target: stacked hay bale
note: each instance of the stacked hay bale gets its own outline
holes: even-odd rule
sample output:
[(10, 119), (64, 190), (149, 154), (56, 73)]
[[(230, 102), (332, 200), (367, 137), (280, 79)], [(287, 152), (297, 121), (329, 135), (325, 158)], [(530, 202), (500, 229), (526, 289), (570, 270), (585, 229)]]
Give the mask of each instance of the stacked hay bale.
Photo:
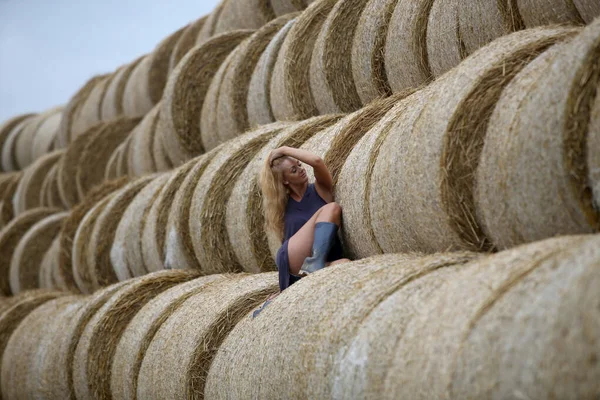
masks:
[(15, 172), (13, 173), (9, 173), (1, 174), (2, 178), (0, 181), (0, 230), (14, 217), (13, 199), (21, 177), (21, 173)]
[[(8, 171), (4, 168), (7, 164), (4, 160), (5, 148), (8, 138), (14, 136), (13, 131), (21, 129), (21, 128), (26, 121), (30, 121), (34, 118), (36, 114), (25, 114), (16, 116), (4, 122), (0, 126), (0, 154), (2, 154), (2, 158), (0, 164), (0, 171), (4, 172)], [(7, 152), (7, 156), (11, 153)]]
[(12, 199), (13, 207), (15, 215), (19, 215), (27, 210), (42, 206), (41, 202), (40, 193), (45, 179), (52, 167), (57, 163), (65, 150), (57, 150), (44, 156), (37, 160), (23, 171), (22, 179), (20, 179)]
[[(597, 341), (591, 340), (588, 332), (600, 326), (598, 316), (580, 305), (597, 303), (598, 264), (598, 236), (551, 239), (483, 258), (467, 253), (442, 254), (423, 257), (394, 255), (380, 256), (326, 269), (303, 279), (278, 297), (256, 319), (248, 316), (236, 325), (220, 347), (211, 365), (204, 392), (205, 398), (218, 398), (223, 392), (232, 397), (270, 398), (281, 392), (292, 398), (456, 398), (509, 397), (517, 391), (531, 398), (568, 397), (589, 397), (598, 391), (598, 365), (588, 359), (599, 351)], [(549, 368), (560, 364), (569, 369), (569, 378), (561, 370)], [(177, 390), (192, 390), (190, 386), (179, 385)], [(295, 318), (280, 318), (292, 312)], [(564, 294), (558, 299), (555, 290)]]

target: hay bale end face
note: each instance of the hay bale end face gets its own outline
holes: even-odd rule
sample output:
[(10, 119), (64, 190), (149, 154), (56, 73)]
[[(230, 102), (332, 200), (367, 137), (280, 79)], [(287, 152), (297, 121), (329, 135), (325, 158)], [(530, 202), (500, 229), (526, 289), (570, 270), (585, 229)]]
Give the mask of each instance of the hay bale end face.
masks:
[(212, 359), (223, 340), (232, 328), (254, 308), (278, 290), (276, 273), (255, 275), (234, 275), (222, 278), (208, 285), (201, 291), (193, 295), (177, 308), (159, 328), (147, 349), (138, 376), (137, 399), (162, 399), (167, 397), (180, 398), (204, 398), (204, 385)]

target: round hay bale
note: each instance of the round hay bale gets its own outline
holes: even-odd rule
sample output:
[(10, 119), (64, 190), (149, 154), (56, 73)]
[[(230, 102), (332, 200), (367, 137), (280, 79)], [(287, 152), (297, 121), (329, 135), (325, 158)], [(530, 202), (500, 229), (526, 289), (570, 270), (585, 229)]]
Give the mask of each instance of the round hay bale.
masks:
[(70, 100), (63, 110), (63, 115), (56, 137), (55, 148), (66, 148), (79, 132), (73, 132), (73, 126), (87, 98), (96, 85), (106, 77), (106, 75), (99, 75), (88, 80)]
[(111, 262), (110, 256), (110, 252), (118, 225), (122, 216), (126, 209), (133, 199), (147, 184), (153, 180), (154, 176), (147, 176), (133, 181), (117, 191), (99, 213), (94, 224), (93, 229), (90, 236), (86, 238), (88, 242), (87, 263), (86, 263), (91, 275), (92, 281), (92, 287), (96, 290), (107, 285), (118, 281), (114, 267)]
[[(242, 319), (254, 308), (278, 290), (276, 273), (253, 275), (238, 274), (223, 278), (208, 285), (202, 290), (191, 296), (175, 310), (171, 314), (156, 332), (145, 353), (137, 380), (137, 399), (159, 399), (171, 396), (175, 398), (204, 398), (204, 385), (214, 356), (224, 339), (235, 326)], [(174, 334), (179, 340), (172, 340)]]
[[(421, 251), (428, 253), (450, 249), (486, 250), (491, 246), (477, 219), (474, 201), (474, 178), (490, 115), (502, 91), (514, 76), (529, 62), (551, 45), (573, 36), (578, 30), (557, 27), (522, 31), (502, 38), (483, 48), (467, 59), (456, 69), (428, 87), (429, 99), (410, 124), (395, 123), (382, 146), (373, 171), (370, 198), (370, 215), (380, 217), (371, 221), (374, 234), (383, 252)], [(389, 221), (389, 215), (394, 215), (393, 223)], [(394, 174), (399, 169), (403, 174)]]
[[(588, 176), (588, 181), (591, 187), (595, 209), (600, 209), (600, 169), (592, 167), (600, 164), (600, 156), (597, 152), (588, 150), (587, 154)], [(600, 132), (600, 97), (597, 97), (594, 105), (591, 111), (591, 115), (588, 132)], [(599, 135), (593, 134), (588, 134), (587, 141), (587, 149), (592, 149), (599, 148), (600, 144), (600, 139)]]
[(31, 165), (25, 169), (17, 187), (13, 199), (14, 214), (18, 215), (27, 210), (41, 206), (40, 192), (45, 179), (51, 167), (57, 163), (65, 150), (57, 150), (42, 157), (37, 160)]
[(139, 123), (140, 119), (123, 117), (112, 121), (107, 122), (102, 130), (96, 132), (93, 136), (89, 137), (87, 144), (83, 147), (76, 170), (75, 180), (79, 200), (83, 199), (93, 187), (99, 185), (104, 181), (106, 167), (112, 154), (116, 149), (128, 136), (135, 126)]
[(177, 285), (198, 277), (198, 273), (193, 271), (162, 271), (136, 279), (113, 294), (93, 316), (86, 325), (75, 351), (73, 361), (73, 377), (75, 393), (77, 398), (93, 398), (108, 399), (112, 398), (110, 389), (112, 361), (120, 338), (131, 320), (144, 305), (161, 293)]
[(584, 0), (572, 0), (578, 11), (580, 15), (587, 24), (591, 24), (600, 14), (600, 3), (592, 1)]
[(65, 209), (70, 208), (64, 204), (60, 195), (59, 185), (58, 178), (58, 170), (60, 159), (55, 165), (51, 167), (42, 184), (40, 196), (40, 200), (41, 206), (61, 209)]
[(191, 161), (169, 174), (169, 178), (148, 206), (145, 215), (145, 222), (141, 231), (140, 243), (143, 260), (142, 266), (149, 272), (154, 272), (165, 269), (165, 240), (168, 216), (176, 193), (184, 180), (196, 163), (195, 161)]
[(4, 173), (0, 173), (0, 198), (4, 195), (6, 190), (8, 189), (15, 179), (19, 179), (17, 178), (22, 174), (19, 172), (10, 172), (6, 173), (2, 172)]
[(96, 83), (77, 114), (72, 126), (72, 131), (75, 135), (84, 132), (93, 126), (102, 121), (101, 111), (102, 107), (103, 98), (107, 91), (112, 81), (117, 76), (115, 73), (108, 75)]
[(232, 54), (231, 60), (223, 77), (222, 83), (219, 89), (218, 102), (216, 106), (216, 117), (217, 133), (220, 141), (225, 142), (247, 131), (250, 127), (248, 114), (246, 105), (252, 74), (261, 56), (271, 40), (280, 29), (296, 15), (290, 14), (276, 19), (268, 23), (239, 45)]
[(204, 25), (198, 34), (196, 45), (200, 45), (211, 38), (215, 32), (216, 24), (223, 9), (224, 5), (228, 0), (221, 0), (217, 6), (213, 10), (211, 14), (209, 14), (207, 19)]
[(184, 180), (180, 187), (177, 191), (170, 210), (168, 218), (165, 255), (165, 269), (194, 269), (199, 270), (200, 266), (195, 256), (190, 230), (189, 222), (190, 216), (190, 207), (194, 191), (200, 179), (211, 161), (225, 146), (219, 146), (213, 150), (195, 159), (195, 165)]
[(70, 208), (77, 204), (81, 199), (77, 187), (76, 175), (78, 166), (86, 161), (81, 157), (89, 141), (96, 135), (101, 133), (105, 127), (105, 123), (101, 123), (94, 126), (85, 132), (81, 134), (70, 144), (57, 164), (57, 179), (60, 198), (62, 203), (66, 205)]
[(363, 104), (367, 104), (378, 98), (390, 96), (392, 91), (389, 85), (385, 69), (385, 43), (392, 14), (398, 0), (369, 0), (364, 9), (357, 24), (352, 46), (351, 57), (353, 78), (357, 92)]
[(169, 68), (171, 56), (179, 39), (187, 27), (186, 26), (176, 31), (161, 41), (154, 50), (151, 55), (151, 63), (149, 68), (147, 85), (148, 87), (148, 92), (153, 105), (158, 103), (161, 100), (170, 70)]
[(154, 104), (150, 95), (148, 85), (149, 72), (152, 62), (152, 55), (148, 54), (141, 59), (134, 68), (129, 77), (125, 86), (122, 101), (124, 115), (130, 117), (141, 117), (151, 110)]
[(228, 237), (225, 223), (227, 202), (230, 196), (237, 178), (243, 171), (245, 167), (268, 141), (286, 127), (286, 123), (275, 123), (255, 130), (230, 141), (211, 161), (194, 189), (190, 206), (189, 230), (195, 254), (203, 273), (238, 272), (243, 270), (236, 258)]
[(118, 146), (113, 152), (110, 157), (107, 163), (104, 175), (104, 180), (112, 180), (118, 178), (117, 169), (117, 163), (122, 154), (124, 150), (125, 144), (128, 139), (124, 139), (126, 140)]
[(165, 144), (165, 132), (162, 128), (161, 119), (160, 117), (161, 113), (159, 113), (159, 120), (157, 123), (157, 131), (153, 137), (152, 146), (152, 155), (156, 168), (156, 172), (161, 172), (168, 171), (174, 168), (175, 166), (168, 153), (167, 152)]
[(141, 57), (131, 63), (121, 67), (114, 73), (115, 77), (110, 83), (104, 96), (102, 101), (101, 114), (101, 119), (104, 121), (108, 121), (123, 115), (124, 114), (123, 101), (126, 85), (133, 71), (142, 59), (144, 57)]
[(19, 115), (3, 122), (0, 126), (0, 152), (4, 148), (4, 144), (7, 138), (13, 130), (25, 121), (30, 118), (34, 117), (36, 114), (29, 113), (31, 114), (25, 114)]
[(6, 172), (15, 171), (20, 169), (16, 157), (16, 147), (19, 137), (28, 126), (35, 123), (37, 117), (33, 116), (33, 117), (26, 119), (11, 130), (4, 141), (1, 151), (1, 158), (2, 170)]
[(60, 229), (50, 246), (43, 256), (40, 266), (40, 271), (38, 277), (38, 287), (44, 289), (51, 289), (55, 288), (61, 290), (68, 291), (68, 288), (61, 281), (59, 289), (59, 284), (55, 279), (58, 273), (57, 272), (60, 248)]
[(286, 127), (261, 148), (237, 178), (227, 204), (225, 224), (229, 241), (236, 257), (228, 262), (238, 262), (245, 272), (256, 273), (277, 270), (269, 249), (268, 238), (265, 228), (264, 210), (262, 202), (262, 195), (259, 185), (258, 176), (266, 158), (273, 149), (283, 146), (299, 147), (320, 131), (327, 128), (339, 120), (340, 116), (319, 116)]
[[(32, 164), (37, 159), (34, 155), (34, 147), (36, 144), (36, 140), (39, 139), (47, 143), (51, 142), (56, 132), (56, 122), (54, 125), (54, 129), (49, 132), (42, 131), (42, 128), (47, 129), (46, 121), (57, 114), (59, 115), (59, 122), (61, 113), (62, 107), (56, 107), (38, 115), (30, 120), (16, 140), (15, 147), (15, 154), (17, 164), (21, 170)], [(39, 137), (45, 135), (44, 134), (50, 137), (48, 138)]]
[(584, 22), (572, 0), (515, 0), (526, 27), (529, 28), (540, 26), (556, 24), (569, 24), (574, 23), (579, 24), (583, 24)]
[(385, 46), (385, 68), (389, 83), (393, 92), (401, 91), (410, 88), (418, 87), (432, 80), (432, 74), (428, 59), (427, 42), (428, 19), (432, 7), (435, 2), (431, 0), (398, 0), (390, 19)]
[(467, 2), (458, 2), (458, 24), (460, 28), (460, 38), (463, 44), (466, 54), (471, 54), (480, 48), (498, 38), (516, 31), (523, 29), (525, 26), (515, 2), (507, 1), (492, 2), (485, 0), (478, 0)]
[[(271, 398), (280, 389), (291, 398), (333, 398), (330, 377), (336, 366), (336, 358), (352, 338), (361, 322), (369, 315), (372, 310), (392, 293), (424, 275), (438, 269), (467, 263), (477, 256), (472, 253), (449, 253), (420, 258), (415, 255), (392, 255), (380, 256), (328, 268), (301, 280), (290, 289), (283, 292), (255, 319), (248, 316), (239, 322), (221, 345), (213, 361), (206, 381), (205, 396), (211, 398), (228, 386), (227, 393), (235, 398), (243, 393), (248, 397)], [(282, 312), (301, 299), (303, 307), (294, 312), (294, 318), (281, 318)], [(293, 354), (290, 358), (281, 356), (284, 347), (287, 354)], [(261, 375), (262, 385), (252, 385)], [(234, 374), (240, 368), (244, 368), (245, 374)], [(292, 326), (303, 327), (294, 330)]]
[(310, 79), (309, 74), (312, 51), (322, 26), (329, 13), (333, 8), (336, 2), (335, 0), (321, 0), (314, 3), (301, 14), (285, 39), (280, 49), (272, 74), (271, 80), (270, 101), (273, 114), (276, 120), (299, 120), (318, 115), (318, 111), (310, 89)]
[(351, 54), (355, 34), (363, 8), (367, 5), (367, 0), (341, 0), (336, 3), (323, 24), (314, 46), (309, 73), (311, 89), (318, 110), (321, 115), (330, 113), (351, 112), (360, 108), (362, 104), (353, 80)]
[(221, 275), (212, 275), (191, 280), (166, 290), (147, 303), (132, 319), (123, 333), (114, 353), (111, 372), (111, 394), (113, 398), (124, 399), (136, 399), (137, 391), (137, 382), (142, 360), (155, 335), (165, 321), (183, 304), (191, 297), (205, 290), (213, 282), (217, 282), (226, 278)]
[(280, 16), (291, 13), (303, 10), (306, 6), (302, 0), (270, 0), (270, 3), (275, 15)]
[[(575, 233), (598, 232), (600, 221), (593, 188), (598, 185), (596, 171), (600, 164), (586, 156), (596, 152), (586, 146), (599, 132), (590, 122), (600, 80), (597, 65), (600, 52), (600, 21), (595, 21), (571, 41), (559, 46), (557, 53), (545, 58), (541, 57), (524, 70), (503, 93), (492, 113), (476, 176), (476, 192), (477, 216), (491, 240), (500, 249), (553, 236)], [(492, 149), (505, 148), (499, 155)]]
[(188, 51), (196, 45), (197, 38), (200, 31), (203, 27), (209, 16), (205, 16), (198, 19), (186, 27), (177, 41), (171, 54), (171, 57), (169, 63), (169, 68), (170, 74), (182, 58), (186, 55)]
[(117, 177), (129, 176), (129, 155), (131, 151), (132, 134), (128, 136), (123, 143), (123, 151), (119, 155), (116, 161), (116, 171)]
[(462, 40), (459, 22), (459, 4), (462, 2), (458, 0), (448, 0), (446, 1), (434, 1), (430, 11), (427, 24), (425, 49), (427, 53), (427, 58), (431, 74), (436, 78), (458, 65), (467, 55)]
[(214, 34), (224, 33), (238, 29), (258, 29), (265, 25), (276, 17), (269, 0), (255, 0), (235, 1), (225, 2), (218, 18), (215, 28)]
[(43, 390), (44, 382), (42, 371), (52, 344), (45, 340), (47, 335), (51, 335), (62, 328), (60, 324), (66, 322), (72, 314), (82, 303), (82, 296), (63, 296), (44, 303), (29, 313), (15, 330), (7, 344), (4, 352), (1, 375), (2, 385), (2, 398), (12, 399), (41, 398), (45, 395)]
[(68, 213), (64, 212), (50, 215), (40, 220), (29, 228), (18, 242), (15, 248), (10, 261), (9, 279), (10, 289), (13, 294), (19, 293), (25, 290), (34, 289), (39, 287), (39, 278), (42, 262), (46, 253), (51, 246), (60, 231), (63, 220), (67, 217)]
[(38, 128), (33, 140), (32, 149), (32, 154), (33, 160), (36, 160), (53, 150), (55, 140), (62, 117), (63, 108), (61, 107), (49, 111), (47, 116)]
[(87, 298), (84, 305), (74, 312), (72, 318), (64, 325), (63, 330), (55, 339), (54, 351), (57, 355), (54, 361), (54, 365), (53, 374), (47, 378), (49, 384), (47, 398), (66, 399), (74, 400), (75, 398), (73, 361), (76, 349), (84, 330), (88, 323), (99, 309), (119, 290), (133, 283), (133, 280), (112, 285), (96, 292)]
[(2, 193), (0, 210), (0, 227), (3, 227), (7, 224), (14, 218), (13, 199), (15, 193), (22, 175), (22, 173), (14, 173), (6, 184), (6, 185)]
[(294, 17), (282, 27), (273, 37), (261, 55), (252, 74), (248, 88), (246, 104), (247, 109), (248, 123), (251, 129), (274, 122), (276, 122), (271, 108), (270, 97), (270, 93), (271, 79), (277, 56), (286, 37), (296, 20)]
[(153, 107), (151, 111), (147, 113), (131, 133), (131, 137), (129, 147), (128, 161), (127, 165), (128, 169), (128, 174), (132, 176), (141, 176), (156, 171), (156, 166), (154, 161), (152, 149), (154, 137), (157, 133), (157, 126), (161, 104), (161, 101)]
[(10, 280), (10, 266), (13, 255), (19, 242), (31, 227), (43, 219), (57, 212), (57, 209), (41, 208), (37, 208), (26, 212), (15, 218), (0, 231), (0, 290), (6, 295), (11, 295)]
[(169, 178), (169, 173), (156, 177), (141, 190), (130, 203), (120, 219), (110, 251), (110, 259), (119, 282), (134, 277), (143, 275), (149, 272), (145, 265), (142, 250), (142, 234), (148, 218), (149, 210), (159, 193)]
[(231, 32), (217, 36), (204, 43), (189, 50), (172, 72), (166, 86), (161, 114), (161, 132), (164, 136), (163, 141), (169, 157), (176, 165), (180, 165), (188, 159), (205, 151), (201, 136), (200, 116), (209, 86), (221, 64), (236, 46), (250, 35), (252, 31), (243, 30)]

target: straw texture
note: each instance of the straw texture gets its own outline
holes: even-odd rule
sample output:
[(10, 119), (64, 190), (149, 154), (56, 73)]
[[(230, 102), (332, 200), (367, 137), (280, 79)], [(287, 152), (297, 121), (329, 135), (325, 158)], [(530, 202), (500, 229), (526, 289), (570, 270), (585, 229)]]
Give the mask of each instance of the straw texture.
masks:
[(552, 0), (548, 1), (530, 0), (517, 0), (516, 3), (527, 28), (545, 25), (555, 24), (584, 23), (574, 4), (573, 0)]
[(178, 39), (173, 49), (169, 63), (169, 75), (182, 58), (186, 55), (189, 50), (195, 46), (198, 35), (200, 31), (203, 27), (209, 17), (205, 15), (187, 26)]
[[(129, 142), (127, 149), (128, 154), (122, 154), (122, 157), (127, 159), (127, 171), (129, 176), (140, 176), (155, 172), (156, 170), (152, 148), (154, 137), (157, 133), (157, 126), (162, 102), (160, 102), (151, 109), (131, 131)], [(125, 169), (125, 166), (120, 167)], [(125, 152), (125, 148), (122, 150)]]
[(584, 0), (572, 0), (577, 9), (580, 15), (586, 23), (590, 24), (596, 18), (600, 15), (600, 4), (596, 2), (592, 1)]
[(111, 82), (108, 87), (102, 102), (101, 113), (102, 120), (108, 121), (124, 114), (123, 103), (123, 99), (126, 85), (133, 71), (142, 59), (142, 56), (131, 63), (122, 67), (114, 73), (115, 77)]
[(58, 172), (59, 162), (53, 166), (51, 168), (43, 181), (40, 196), (40, 201), (42, 206), (48, 207), (65, 209), (69, 207), (63, 203), (60, 194), (58, 178)]
[(98, 81), (94, 86), (82, 105), (73, 122), (72, 129), (75, 133), (83, 132), (102, 121), (101, 111), (103, 98), (107, 91), (115, 75), (116, 74), (110, 74)]
[(168, 36), (158, 44), (151, 55), (151, 60), (148, 73), (148, 93), (153, 105), (158, 103), (162, 97), (170, 69), (170, 62), (171, 56), (179, 39), (185, 30), (187, 26), (181, 28)]
[(25, 121), (35, 116), (35, 114), (22, 114), (5, 121), (0, 125), (0, 152), (3, 151), (6, 140), (12, 131), (20, 125)]
[(130, 117), (141, 117), (151, 110), (154, 104), (150, 95), (148, 86), (150, 69), (153, 61), (151, 53), (143, 57), (137, 64), (132, 71), (128, 79), (124, 89), (123, 98), (122, 102), (124, 115)]
[(173, 312), (157, 331), (147, 350), (142, 362), (138, 378), (137, 395), (138, 399), (170, 399), (187, 398), (204, 399), (204, 384), (214, 355), (225, 337), (246, 314), (262, 302), (270, 295), (277, 291), (277, 279), (275, 273), (255, 275), (236, 275), (221, 279), (208, 285), (205, 289), (191, 297)]
[(213, 10), (211, 14), (209, 14), (208, 18), (199, 33), (196, 41), (196, 45), (199, 45), (210, 39), (215, 34), (215, 30), (217, 22), (223, 9), (225, 4), (229, 0), (221, 0), (217, 6)]
[(223, 9), (221, 10), (216, 24), (214, 33), (217, 34), (223, 33), (238, 29), (258, 29), (276, 17), (271, 5), (270, 0), (253, 0), (237, 1), (233, 0), (224, 2)]
[(429, 64), (430, 70), (433, 77), (438, 77), (459, 64), (466, 55), (461, 35), (461, 30), (459, 24), (459, 0), (449, 0), (445, 1), (434, 1), (431, 7), (427, 23), (426, 42), (427, 59)]
[(336, 0), (319, 0), (306, 9), (298, 18), (285, 39), (281, 47), (272, 73), (270, 94), (272, 111), (275, 119), (280, 121), (305, 119), (319, 114), (310, 89), (310, 81), (309, 72), (313, 48), (325, 19), (335, 4)]
[(0, 228), (3, 227), (11, 221), (14, 217), (13, 199), (17, 189), (20, 180), (22, 175), (21, 173), (13, 173), (7, 182), (5, 188), (1, 194), (0, 203)]
[(31, 151), (33, 160), (37, 160), (46, 154), (51, 152), (54, 147), (54, 143), (62, 117), (63, 107), (58, 107), (47, 112), (47, 116), (39, 126), (33, 140)]
[(15, 171), (20, 169), (17, 162), (16, 153), (16, 145), (20, 135), (25, 129), (28, 125), (35, 123), (36, 117), (32, 116), (31, 118), (26, 119), (10, 131), (3, 144), (1, 156), (2, 170), (10, 172), (11, 171)]
[(306, 6), (302, 0), (270, 0), (271, 7), (273, 8), (274, 13), (278, 16), (284, 15), (290, 13), (303, 10)]
[(64, 150), (57, 150), (38, 159), (24, 171), (15, 192), (13, 199), (13, 207), (16, 215), (20, 214), (27, 210), (41, 206), (40, 199), (40, 194), (43, 183), (51, 167), (57, 163)]

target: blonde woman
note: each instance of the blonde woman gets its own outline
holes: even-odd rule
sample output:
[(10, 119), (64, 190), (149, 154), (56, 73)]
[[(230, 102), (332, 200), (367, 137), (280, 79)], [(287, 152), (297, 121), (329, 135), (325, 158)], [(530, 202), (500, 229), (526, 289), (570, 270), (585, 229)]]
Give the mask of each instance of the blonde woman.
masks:
[[(265, 163), (260, 178), (266, 221), (266, 228), (281, 239), (282, 245), (277, 254), (276, 261), (278, 267), (280, 290), (282, 291), (300, 279), (303, 275), (317, 271), (330, 264), (350, 261), (342, 258), (342, 249), (337, 234), (341, 221), (342, 210), (338, 204), (334, 202), (332, 176), (321, 158), (307, 151), (289, 147), (281, 147), (271, 152)], [(308, 176), (303, 163), (313, 168), (315, 179), (315, 183), (309, 183)]]

